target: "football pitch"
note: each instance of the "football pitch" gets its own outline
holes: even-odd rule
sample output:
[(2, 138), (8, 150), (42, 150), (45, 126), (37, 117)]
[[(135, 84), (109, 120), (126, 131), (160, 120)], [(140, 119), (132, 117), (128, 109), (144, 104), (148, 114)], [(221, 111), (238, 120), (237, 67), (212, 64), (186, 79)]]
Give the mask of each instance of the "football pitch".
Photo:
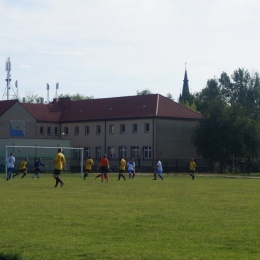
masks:
[(152, 180), (153, 174), (137, 174), (135, 180), (117, 181), (117, 174), (110, 174), (110, 183), (102, 182), (98, 179), (94, 180), (95, 174), (90, 174), (86, 180), (82, 180), (78, 174), (62, 174), (61, 179), (66, 182), (64, 187), (54, 188), (55, 181), (50, 174), (42, 174), (40, 178), (31, 178), (32, 174), (27, 174), (23, 180), (20, 175), (7, 182), (1, 173), (0, 178), (0, 200), (1, 210), (0, 217), (1, 221), (0, 230), (0, 259), (26, 259), (30, 260), (77, 259), (109, 259), (146, 260), (169, 259), (244, 259), (260, 259), (260, 205), (260, 178), (229, 178), (223, 175), (215, 176), (196, 176), (194, 181), (188, 174), (178, 175), (164, 174), (164, 180)]

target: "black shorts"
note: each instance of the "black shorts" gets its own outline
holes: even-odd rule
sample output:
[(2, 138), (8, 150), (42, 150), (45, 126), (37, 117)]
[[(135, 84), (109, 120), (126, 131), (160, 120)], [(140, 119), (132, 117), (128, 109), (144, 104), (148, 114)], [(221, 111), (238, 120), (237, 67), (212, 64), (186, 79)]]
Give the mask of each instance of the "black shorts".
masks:
[(190, 173), (195, 173), (195, 170), (189, 170)]
[(101, 173), (107, 173), (108, 171), (108, 167), (106, 166), (101, 166)]
[(35, 168), (34, 172), (35, 170), (35, 173), (41, 173), (41, 170), (39, 168)]
[(119, 173), (122, 173), (120, 174), (124, 173), (124, 170), (119, 169)]
[(62, 170), (54, 169), (54, 175), (60, 175), (61, 171)]
[(27, 169), (19, 169), (18, 172), (21, 173), (25, 173), (26, 170), (27, 172)]
[(90, 173), (91, 170), (87, 169), (85, 169), (85, 173)]

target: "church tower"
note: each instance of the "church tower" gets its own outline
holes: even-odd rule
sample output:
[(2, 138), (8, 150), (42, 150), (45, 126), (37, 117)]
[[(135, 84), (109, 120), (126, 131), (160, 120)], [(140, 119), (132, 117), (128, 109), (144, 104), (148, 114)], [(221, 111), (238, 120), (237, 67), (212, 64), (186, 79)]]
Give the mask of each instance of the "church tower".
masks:
[(190, 94), (189, 89), (189, 85), (188, 81), (189, 82), (187, 74), (186, 64), (185, 66), (185, 73), (183, 83), (182, 94), (180, 94), (179, 101), (181, 103), (186, 102), (184, 101), (189, 101)]

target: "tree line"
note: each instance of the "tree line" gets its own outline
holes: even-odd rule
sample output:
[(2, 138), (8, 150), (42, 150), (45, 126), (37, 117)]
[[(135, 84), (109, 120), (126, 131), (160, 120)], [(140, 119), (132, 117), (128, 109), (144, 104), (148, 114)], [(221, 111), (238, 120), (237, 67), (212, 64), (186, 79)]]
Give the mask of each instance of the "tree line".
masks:
[(192, 95), (188, 104), (195, 104), (196, 110), (202, 114), (203, 118), (193, 130), (192, 139), (193, 144), (196, 146), (198, 154), (209, 160), (213, 163), (218, 163), (220, 166), (220, 172), (223, 172), (223, 167), (226, 161), (230, 161), (234, 157), (241, 161), (247, 162), (249, 166), (253, 160), (258, 159), (260, 144), (260, 82), (258, 73), (250, 73), (241, 67), (233, 72), (230, 76), (226, 73), (222, 72), (219, 78), (209, 79), (205, 88), (201, 91)]

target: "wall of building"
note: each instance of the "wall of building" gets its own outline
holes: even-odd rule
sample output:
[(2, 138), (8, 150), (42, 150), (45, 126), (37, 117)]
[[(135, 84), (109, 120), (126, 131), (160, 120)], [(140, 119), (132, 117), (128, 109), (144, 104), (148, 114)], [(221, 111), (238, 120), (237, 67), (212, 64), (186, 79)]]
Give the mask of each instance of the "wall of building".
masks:
[(191, 141), (192, 129), (199, 121), (179, 120), (159, 119), (155, 119), (156, 125), (156, 155), (160, 155), (162, 152), (162, 158), (168, 159), (173, 158), (171, 159), (175, 161), (177, 159), (198, 158), (195, 148)]
[(12, 137), (10, 133), (10, 122), (13, 121), (23, 121), (24, 123), (24, 130), (25, 136), (21, 138), (35, 138), (36, 136), (36, 119), (18, 102), (17, 102), (1, 116), (0, 117), (0, 123), (1, 121), (0, 128), (1, 138), (8, 138)]
[[(62, 129), (67, 126), (69, 130), (69, 135), (64, 135), (60, 138), (64, 139), (68, 139), (67, 138), (71, 140), (71, 146), (76, 147), (90, 147), (92, 157), (95, 157), (95, 148), (99, 146), (101, 147), (102, 154), (104, 153), (108, 153), (108, 147), (114, 146), (116, 149), (116, 158), (120, 157), (119, 150), (119, 146), (126, 146), (127, 150), (126, 156), (130, 158), (131, 156), (131, 146), (139, 146), (140, 153), (143, 146), (153, 146), (152, 133), (152, 119), (135, 119), (131, 120), (118, 120), (102, 121), (88, 122), (70, 123), (62, 124)], [(150, 126), (150, 132), (145, 132), (145, 123), (148, 123)], [(133, 129), (133, 124), (137, 124), (137, 132), (133, 134), (132, 127)], [(99, 124), (101, 128), (101, 133), (97, 135), (96, 129)], [(121, 134), (121, 125), (125, 125), (125, 132)], [(85, 128), (87, 125), (89, 128), (89, 133), (85, 135)], [(79, 133), (75, 135), (75, 127), (79, 127)], [(114, 131), (112, 134), (110, 131), (110, 126), (113, 126)]]
[[(61, 139), (61, 133), (62, 131), (59, 123), (47, 122), (37, 122), (36, 125), (35, 134), (36, 132), (36, 137), (40, 139)], [(55, 133), (55, 128), (57, 128), (57, 133)], [(41, 129), (42, 127), (42, 131)]]

